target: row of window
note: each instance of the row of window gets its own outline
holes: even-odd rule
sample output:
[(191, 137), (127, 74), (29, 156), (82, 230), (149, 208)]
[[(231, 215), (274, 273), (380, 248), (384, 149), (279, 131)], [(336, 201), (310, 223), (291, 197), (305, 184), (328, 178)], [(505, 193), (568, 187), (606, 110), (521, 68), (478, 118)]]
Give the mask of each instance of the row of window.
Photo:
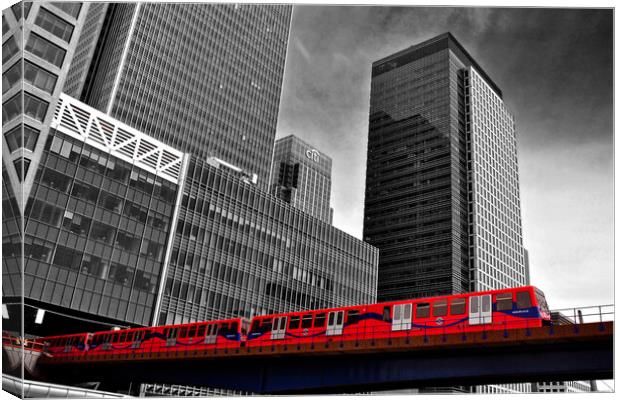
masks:
[(48, 103), (39, 98), (34, 96), (29, 93), (20, 91), (19, 93), (7, 101), (2, 105), (3, 117), (3, 124), (7, 123), (22, 114), (22, 93), (23, 95), (23, 113), (28, 116), (43, 123), (48, 107)]
[(22, 70), (22, 65), (24, 71), (24, 81), (52, 95), (57, 80), (57, 76), (26, 60), (23, 64), (22, 64), (21, 60), (17, 62), (3, 74), (2, 90), (3, 94), (20, 82)]
[(73, 139), (63, 138), (59, 135), (55, 135), (48, 147), (50, 151), (59, 155), (90, 170), (99, 174), (103, 174), (130, 186), (139, 189), (160, 199), (168, 203), (173, 204), (176, 200), (176, 189), (175, 185), (164, 180), (156, 177), (146, 171), (134, 168), (129, 164), (106, 153), (88, 146), (83, 143)]
[(75, 197), (94, 202), (106, 210), (129, 217), (154, 228), (166, 231), (169, 225), (170, 221), (169, 217), (128, 200), (124, 200), (118, 196), (102, 191), (95, 190), (93, 186), (76, 181), (69, 177), (54, 170), (47, 168), (40, 178), (42, 183), (63, 193), (68, 193), (70, 185), (73, 181), (73, 186), (70, 191), (71, 195)]
[(60, 68), (61, 68), (65, 57), (66, 51), (60, 47), (47, 40), (33, 32), (31, 32), (27, 41), (25, 50)]
[(34, 151), (39, 135), (39, 131), (27, 125), (20, 124), (15, 127), (6, 133), (5, 136), (10, 152), (12, 152), (18, 149), (23, 147), (31, 151)]
[(69, 43), (74, 29), (73, 25), (70, 24), (61, 18), (45, 9), (46, 8), (40, 8), (34, 23), (53, 35)]

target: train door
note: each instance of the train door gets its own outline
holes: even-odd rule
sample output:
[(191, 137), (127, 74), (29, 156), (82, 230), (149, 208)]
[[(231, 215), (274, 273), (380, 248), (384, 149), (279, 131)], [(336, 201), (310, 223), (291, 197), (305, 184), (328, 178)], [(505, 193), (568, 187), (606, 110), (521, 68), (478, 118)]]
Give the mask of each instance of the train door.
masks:
[(273, 326), (272, 330), (271, 337), (272, 340), (277, 339), (284, 339), (286, 330), (287, 318), (287, 317), (283, 316), (285, 317), (275, 317), (273, 321)]
[(217, 339), (218, 329), (218, 324), (211, 324), (207, 326), (206, 334), (204, 342), (206, 344), (215, 344)]
[(469, 324), (472, 325), (488, 324), (492, 323), (492, 315), (491, 298), (491, 294), (487, 295), (474, 296), (470, 297), (469, 314)]
[(328, 321), (326, 333), (327, 336), (334, 335), (341, 335), (343, 330), (344, 320), (344, 310), (339, 311), (329, 312), (328, 317)]
[(394, 306), (393, 312), (392, 327), (393, 331), (403, 330), (407, 330), (411, 329), (412, 313), (412, 303), (395, 305)]

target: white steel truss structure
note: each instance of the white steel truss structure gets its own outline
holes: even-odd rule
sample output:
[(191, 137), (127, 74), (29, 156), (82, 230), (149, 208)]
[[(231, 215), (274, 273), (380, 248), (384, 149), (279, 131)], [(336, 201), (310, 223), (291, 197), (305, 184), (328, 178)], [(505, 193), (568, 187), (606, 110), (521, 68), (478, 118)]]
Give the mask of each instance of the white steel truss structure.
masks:
[(61, 92), (52, 122), (51, 127), (70, 136), (83, 141), (90, 145), (106, 152), (177, 184), (181, 175), (181, 169), (184, 153), (160, 142), (137, 130), (112, 118), (104, 113), (89, 106)]

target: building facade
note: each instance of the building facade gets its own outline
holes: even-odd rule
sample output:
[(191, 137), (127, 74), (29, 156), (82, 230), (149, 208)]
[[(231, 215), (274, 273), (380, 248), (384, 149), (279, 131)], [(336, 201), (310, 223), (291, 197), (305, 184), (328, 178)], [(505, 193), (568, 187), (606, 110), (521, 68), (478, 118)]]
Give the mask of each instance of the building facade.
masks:
[[(96, 320), (107, 326), (151, 325), (176, 206), (183, 163), (186, 155), (147, 136), (61, 93), (25, 210), (23, 300), (26, 308), (38, 308), (68, 317), (35, 324), (29, 318), (24, 319), (25, 328), (31, 335), (41, 331), (60, 333), (96, 326)], [(3, 234), (3, 262), (9, 271), (17, 263), (21, 237), (15, 234)], [(3, 302), (19, 302), (21, 275), (9, 272), (3, 281)], [(84, 319), (94, 323), (84, 325), (79, 320)]]
[(325, 222), (332, 223), (332, 212), (330, 206), (331, 184), (331, 172), (332, 162), (331, 158), (295, 136), (290, 135), (276, 141), (272, 166), (270, 187), (271, 193), (301, 210)]
[[(372, 63), (372, 71), (364, 228), (364, 239), (380, 249), (378, 296), (379, 301), (442, 295), (525, 285), (528, 281), (522, 237), (516, 137), (514, 119), (503, 102), (501, 90), (451, 34), (446, 33)], [(467, 389), (481, 393), (530, 392), (532, 384), (482, 386)], [(451, 388), (447, 391), (461, 391), (468, 388)]]
[[(23, 294), (26, 330), (33, 335), (100, 329), (113, 326), (135, 326), (199, 320), (375, 302), (377, 250), (269, 194), (249, 170), (268, 176), (261, 159), (271, 160), (278, 105), (290, 15), (290, 6), (169, 5), (140, 3), (73, 5), (37, 3), (24, 13), (32, 22), (32, 38), (40, 29), (49, 29), (47, 21), (39, 22), (38, 13), (76, 14), (76, 23), (63, 59), (44, 114), (36, 127), (50, 132), (37, 138), (38, 153), (33, 152), (30, 172), (34, 178), (27, 194), (10, 186), (14, 154), (3, 158), (3, 302), (9, 315), (18, 315)], [(11, 114), (15, 81), (12, 64), (21, 54), (19, 49), (5, 54), (9, 78), (5, 78), (5, 121), (10, 131), (23, 117)], [(3, 11), (5, 50), (21, 40), (18, 36), (21, 6)], [(211, 121), (217, 134), (200, 128), (200, 124), (186, 126), (178, 108), (191, 102), (190, 112)], [(187, 92), (198, 87), (198, 76), (220, 77), (221, 94)], [(181, 43), (197, 41), (210, 55), (183, 50), (183, 68), (169, 65)], [(148, 33), (161, 38), (169, 47), (146, 47)], [(231, 134), (219, 120), (244, 129), (243, 139)], [(96, 105), (90, 106), (59, 91), (62, 86)], [(208, 143), (221, 143), (224, 159), (213, 156)], [(131, 126), (126, 120), (154, 130), (153, 136)], [(165, 94), (175, 101), (174, 108), (163, 111)], [(41, 322), (33, 322), (38, 311), (47, 312)], [(47, 65), (45, 60), (33, 59), (32, 65)], [(146, 70), (157, 76), (133, 76)], [(202, 32), (206, 20), (215, 25)], [(230, 160), (238, 160), (245, 168), (234, 166)], [(209, 105), (200, 102), (209, 94)], [(203, 104), (206, 115), (196, 111)], [(23, 54), (28, 59), (29, 44)]]
[(3, 295), (6, 288), (11, 296), (3, 300), (3, 316), (4, 326), (11, 326), (22, 332), (21, 321), (25, 314), (21, 306), (22, 292), (21, 278), (24, 270), (22, 247), (24, 240), (24, 226), (23, 214), (27, 197), (34, 180), (58, 97), (61, 91), (88, 7), (80, 3), (60, 3), (20, 2), (2, 11), (2, 110), (3, 118), (2, 122), (3, 234), (3, 246), (7, 251), (3, 257)]
[(154, 138), (182, 151), (204, 158), (215, 157), (258, 176), (258, 186), (267, 191), (292, 9), (290, 5), (122, 3), (108, 3), (106, 7), (93, 7), (87, 18), (92, 24), (83, 40), (84, 47), (71, 71), (69, 94)]
[(364, 227), (364, 239), (380, 249), (378, 295), (379, 301), (412, 298), (523, 285), (525, 281), (514, 121), (503, 102), (501, 90), (497, 86), (452, 35), (447, 33), (404, 50), (373, 63), (371, 89)]
[(246, 182), (237, 172), (223, 167), (217, 168), (196, 157), (191, 157), (183, 188), (183, 193), (160, 311), (158, 324), (214, 319), (327, 307), (346, 304), (359, 304), (375, 301), (377, 250), (364, 242), (358, 240)]

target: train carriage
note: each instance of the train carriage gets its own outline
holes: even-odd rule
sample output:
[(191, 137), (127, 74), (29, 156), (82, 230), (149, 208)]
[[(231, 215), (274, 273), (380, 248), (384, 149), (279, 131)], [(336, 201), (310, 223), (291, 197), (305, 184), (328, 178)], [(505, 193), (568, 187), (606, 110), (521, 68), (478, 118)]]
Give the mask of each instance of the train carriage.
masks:
[(78, 334), (73, 334), (52, 336), (36, 339), (36, 342), (42, 344), (44, 352), (53, 357), (67, 357), (80, 356), (84, 354), (84, 352), (88, 350), (88, 344), (92, 335), (91, 333), (82, 333)]
[(276, 343), (287, 344), (359, 340), (420, 335), (462, 333), (485, 330), (534, 328), (550, 322), (550, 315), (543, 292), (532, 286), (411, 300), (394, 301), (375, 304), (351, 306), (258, 316), (249, 321), (242, 318), (152, 327), (146, 327), (90, 333), (49, 337), (38, 340), (46, 344), (47, 352), (57, 357), (66, 357), (84, 355), (95, 359), (109, 355), (134, 354), (142, 352), (175, 352), (189, 350), (269, 346)]
[(118, 354), (149, 352), (163, 352), (212, 348), (233, 348), (238, 347), (245, 336), (249, 322), (241, 318), (233, 319), (142, 328), (135, 328), (98, 332), (93, 334), (88, 353), (93, 356), (113, 353)]
[(247, 340), (249, 347), (269, 345), (276, 341), (280, 343), (290, 343), (321, 342), (337, 340), (354, 340), (419, 335), (427, 335), (473, 331), (537, 327), (550, 320), (550, 316), (544, 296), (541, 291), (532, 286), (411, 300), (395, 301), (369, 305), (352, 306), (301, 312), (285, 313), (254, 317)]

